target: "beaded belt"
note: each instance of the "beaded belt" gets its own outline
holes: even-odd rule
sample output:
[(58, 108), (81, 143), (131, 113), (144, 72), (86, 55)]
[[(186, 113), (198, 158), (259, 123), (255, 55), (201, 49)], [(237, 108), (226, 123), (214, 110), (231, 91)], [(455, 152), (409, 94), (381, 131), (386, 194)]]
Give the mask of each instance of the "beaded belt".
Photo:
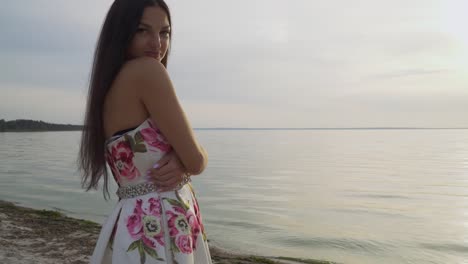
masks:
[[(122, 199), (134, 198), (135, 197), (144, 195), (153, 192), (157, 192), (158, 187), (156, 184), (149, 182), (145, 182), (139, 184), (119, 187), (116, 193), (119, 198)], [(190, 177), (184, 177), (182, 182), (176, 186), (177, 187), (173, 190), (179, 190), (186, 184), (191, 181)]]

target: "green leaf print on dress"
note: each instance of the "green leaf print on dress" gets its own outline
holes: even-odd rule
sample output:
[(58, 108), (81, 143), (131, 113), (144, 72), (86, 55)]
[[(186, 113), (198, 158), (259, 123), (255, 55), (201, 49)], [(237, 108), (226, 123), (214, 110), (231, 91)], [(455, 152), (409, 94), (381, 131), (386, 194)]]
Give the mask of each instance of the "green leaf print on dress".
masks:
[(133, 152), (138, 152), (143, 153), (147, 152), (146, 146), (144, 142), (143, 138), (140, 133), (141, 132), (137, 132), (134, 139), (131, 135), (126, 134), (125, 137), (124, 135), (126, 141), (128, 141)]
[(145, 201), (141, 199), (137, 199), (132, 215), (130, 215), (126, 221), (127, 230), (132, 238), (135, 239), (128, 247), (127, 252), (138, 250), (140, 257), (141, 264), (143, 264), (146, 260), (146, 254), (158, 260), (163, 261), (165, 260), (159, 257), (156, 251), (157, 246), (164, 247), (165, 245), (163, 240), (164, 234), (161, 222), (161, 215), (162, 211), (160, 201), (153, 197)]
[[(192, 210), (190, 207), (189, 201), (185, 202), (176, 190), (175, 192), (177, 200), (168, 198), (163, 199), (171, 205), (173, 210), (166, 210), (166, 214), (168, 218), (169, 235), (171, 242), (171, 251), (178, 253), (189, 254), (196, 250), (196, 242), (199, 235), (203, 228), (200, 221), (202, 219), (196, 214), (198, 211), (198, 206), (194, 204)], [(203, 241), (207, 237), (202, 233)]]

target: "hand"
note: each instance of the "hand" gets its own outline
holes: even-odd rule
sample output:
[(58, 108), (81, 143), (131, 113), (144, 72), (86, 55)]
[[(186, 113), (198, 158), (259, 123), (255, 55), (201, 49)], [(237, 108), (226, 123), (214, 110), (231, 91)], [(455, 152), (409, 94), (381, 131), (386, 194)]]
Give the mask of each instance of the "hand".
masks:
[(175, 189), (184, 179), (186, 177), (185, 168), (181, 162), (176, 152), (175, 151), (171, 151), (165, 155), (157, 162), (153, 168), (147, 171), (147, 178), (158, 186), (158, 191), (163, 192)]

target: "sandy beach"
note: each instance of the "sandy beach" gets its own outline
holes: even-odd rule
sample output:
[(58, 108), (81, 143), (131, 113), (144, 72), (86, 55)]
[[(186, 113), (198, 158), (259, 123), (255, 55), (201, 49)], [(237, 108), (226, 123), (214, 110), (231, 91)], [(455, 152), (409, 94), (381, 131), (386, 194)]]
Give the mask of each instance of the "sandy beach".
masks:
[[(68, 217), (57, 211), (39, 210), (22, 207), (10, 202), (0, 201), (0, 263), (7, 264), (55, 264), (59, 263), (84, 264), (88, 262), (100, 230), (100, 225), (90, 221)], [(263, 257), (229, 252), (214, 247), (210, 247), (213, 263), (218, 264), (234, 263), (239, 264), (253, 264), (257, 263), (276, 264), (304, 263), (321, 264), (332, 264), (327, 261), (309, 260), (275, 257)]]

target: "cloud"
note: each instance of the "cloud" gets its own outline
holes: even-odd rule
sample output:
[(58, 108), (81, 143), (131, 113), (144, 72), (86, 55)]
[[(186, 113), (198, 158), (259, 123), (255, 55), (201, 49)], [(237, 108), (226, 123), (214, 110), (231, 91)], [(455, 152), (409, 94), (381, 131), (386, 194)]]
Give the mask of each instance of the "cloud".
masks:
[[(364, 125), (368, 123), (409, 124), (468, 124), (460, 113), (466, 113), (468, 78), (468, 51), (463, 33), (467, 30), (457, 25), (464, 25), (464, 12), (451, 12), (466, 5), (459, 1), (427, 0), (380, 2), (367, 0), (349, 1), (320, 1), (298, 0), (288, 2), (265, 0), (220, 1), (215, 0), (187, 1), (167, 0), (172, 9), (174, 25), (174, 40), (169, 70), (179, 96), (193, 114), (195, 126), (276, 126), (280, 123), (286, 126), (317, 126)], [(79, 124), (84, 110), (84, 97), (95, 43), (103, 20), (112, 1), (81, 1), (38, 0), (22, 2), (9, 1), (3, 4), (0, 13), (0, 29), (2, 33), (0, 70), (1, 112), (7, 119), (24, 115), (42, 116), (44, 120), (72, 120)], [(56, 95), (63, 99), (54, 106), (48, 98)], [(49, 11), (47, 16), (43, 15), (44, 6)]]

